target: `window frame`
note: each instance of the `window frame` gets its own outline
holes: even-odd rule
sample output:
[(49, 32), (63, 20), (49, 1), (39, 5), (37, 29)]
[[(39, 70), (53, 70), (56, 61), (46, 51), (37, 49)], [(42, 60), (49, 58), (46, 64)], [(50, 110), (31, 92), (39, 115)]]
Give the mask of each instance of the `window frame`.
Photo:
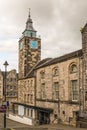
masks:
[(78, 101), (79, 92), (78, 87), (78, 80), (77, 79), (75, 80), (71, 80), (70, 83), (70, 97), (72, 101)]
[(45, 71), (41, 71), (40, 74), (41, 79), (45, 79)]
[[(77, 73), (77, 65), (74, 63), (72, 65), (71, 63), (70, 70), (71, 75), (73, 73)], [(76, 70), (74, 70), (75, 68)]]
[(46, 86), (45, 88), (45, 83), (42, 83), (41, 86), (41, 95), (42, 99), (45, 99), (46, 97), (46, 91), (45, 90)]
[(59, 71), (58, 67), (54, 67), (52, 71), (54, 77), (59, 75)]
[(59, 100), (59, 82), (54, 82), (54, 98), (55, 100)]

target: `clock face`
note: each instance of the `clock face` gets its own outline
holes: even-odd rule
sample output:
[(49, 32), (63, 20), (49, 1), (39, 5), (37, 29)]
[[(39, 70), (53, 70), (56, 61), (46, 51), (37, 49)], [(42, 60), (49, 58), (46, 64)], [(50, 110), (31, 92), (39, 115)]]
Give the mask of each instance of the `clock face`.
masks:
[(38, 45), (37, 41), (32, 40), (31, 42), (30, 40), (30, 47), (34, 49), (37, 49), (38, 47)]
[(23, 49), (23, 42), (24, 41), (20, 42), (19, 46), (20, 50)]

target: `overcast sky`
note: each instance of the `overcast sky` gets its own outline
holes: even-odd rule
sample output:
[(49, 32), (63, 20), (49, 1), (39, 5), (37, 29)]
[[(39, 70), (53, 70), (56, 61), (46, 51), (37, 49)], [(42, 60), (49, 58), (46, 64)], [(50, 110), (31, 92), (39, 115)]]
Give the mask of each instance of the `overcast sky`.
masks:
[(31, 17), (33, 21), (33, 24), (35, 29), (41, 37), (42, 45), (42, 53), (41, 55), (42, 59), (49, 57), (58, 57), (67, 53), (69, 53), (73, 51), (78, 50), (82, 48), (82, 43), (80, 29), (86, 24), (87, 20), (87, 0), (0, 0), (0, 66), (1, 70), (4, 70), (3, 64), (5, 60), (7, 60), (9, 64), (8, 70), (15, 69), (19, 68), (18, 67), (18, 41), (21, 36), (23, 31), (24, 31), (26, 25), (26, 21), (28, 17), (29, 9), (30, 7), (31, 9)]

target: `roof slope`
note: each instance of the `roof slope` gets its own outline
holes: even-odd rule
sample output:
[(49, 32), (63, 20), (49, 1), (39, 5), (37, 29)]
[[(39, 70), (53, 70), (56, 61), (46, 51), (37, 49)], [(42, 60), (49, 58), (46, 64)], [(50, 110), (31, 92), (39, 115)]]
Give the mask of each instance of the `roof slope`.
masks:
[(68, 60), (73, 59), (71, 58), (81, 57), (82, 55), (82, 49), (74, 52), (72, 52), (71, 53), (61, 56), (62, 57), (57, 57), (49, 60), (49, 61), (35, 67), (35, 69), (37, 69), (50, 65), (54, 64)]
[(34, 71), (40, 68), (46, 67), (46, 66), (54, 64), (65, 61), (69, 60), (73, 58), (80, 57), (82, 56), (82, 49), (80, 50), (76, 50), (78, 51), (72, 52), (70, 53), (59, 57), (53, 58), (47, 58), (40, 61), (31, 69), (25, 78), (22, 79), (30, 78), (34, 77)]

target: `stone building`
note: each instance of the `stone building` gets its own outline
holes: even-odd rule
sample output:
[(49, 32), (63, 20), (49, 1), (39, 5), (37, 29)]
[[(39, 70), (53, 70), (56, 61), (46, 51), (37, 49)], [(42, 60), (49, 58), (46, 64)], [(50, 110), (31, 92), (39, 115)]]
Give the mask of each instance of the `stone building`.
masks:
[[(35, 112), (32, 106), (35, 106), (35, 79), (32, 72), (33, 67), (41, 60), (41, 39), (37, 36), (37, 32), (34, 28), (33, 26), (33, 22), (30, 15), (30, 11), (29, 14), (26, 24), (26, 27), (22, 34), (22, 36), (19, 40), (19, 72), (18, 89), (18, 99), (19, 103), (15, 103), (15, 105), (17, 104), (18, 106), (18, 115), (21, 116), (25, 115), (24, 119), (23, 118), (19, 120), (23, 120), (23, 122), (25, 121), (27, 123), (26, 118), (29, 121), (29, 125), (30, 123), (31, 125), (34, 120), (35, 116)], [(28, 119), (25, 117), (31, 117)], [(28, 106), (29, 105), (31, 106)], [(13, 109), (14, 111), (14, 108)]]
[[(8, 71), (6, 75), (6, 101), (9, 101), (9, 105), (11, 109), (11, 102), (16, 101), (17, 101), (18, 95), (18, 90), (17, 85), (18, 75), (15, 69), (14, 70)], [(4, 80), (5, 72), (4, 71), (0, 71), (0, 92), (1, 102), (1, 106), (4, 102)]]
[(38, 36), (37, 38), (37, 32), (34, 28), (33, 26), (33, 22), (30, 16), (30, 12), (26, 23), (26, 27), (22, 34), (22, 36), (19, 40), (19, 77), (20, 79), (25, 77), (36, 63), (41, 60), (41, 40)]
[(35, 29), (33, 28), (33, 24), (29, 11), (29, 16), (27, 21), (26, 24), (26, 28), (22, 36), (19, 41), (19, 69), (18, 90), (18, 100), (17, 102), (13, 102), (13, 109), (15, 114), (15, 106), (18, 106), (18, 113), (16, 113), (16, 116), (9, 115), (15, 120), (18, 121), (20, 120), (21, 123), (25, 123), (30, 125), (39, 124), (43, 124), (56, 123), (61, 122), (65, 124), (76, 125), (76, 121), (77, 113), (86, 113), (87, 111), (87, 23), (81, 31), (82, 35), (82, 49), (56, 58), (48, 58), (41, 60), (41, 39), (37, 37)]
[(6, 82), (6, 100), (9, 101), (9, 105), (11, 106), (11, 104), (13, 101), (17, 101), (18, 97), (18, 90), (17, 85), (18, 79), (18, 75), (15, 69), (13, 70), (12, 70), (8, 72), (7, 71)]
[(2, 104), (3, 94), (3, 75), (0, 69), (0, 106)]
[[(64, 56), (52, 59), (51, 59), (47, 62), (35, 68), (36, 72), (36, 80), (37, 84), (36, 86), (37, 90), (36, 93), (36, 106), (37, 106), (43, 107), (48, 109), (48, 111), (42, 110), (38, 112), (40, 117), (40, 118), (38, 117), (42, 124), (44, 124), (45, 118), (49, 118), (51, 124), (52, 123), (57, 123), (57, 121), (61, 121), (62, 123), (69, 124), (74, 124), (74, 118), (76, 114), (77, 110), (78, 112), (80, 108), (79, 103), (80, 103), (79, 92), (79, 87), (82, 87), (81, 81), (82, 75), (82, 58), (81, 60), (82, 54), (82, 50), (78, 50), (78, 51), (65, 55)], [(50, 112), (49, 113), (49, 109), (51, 109), (54, 111)]]

